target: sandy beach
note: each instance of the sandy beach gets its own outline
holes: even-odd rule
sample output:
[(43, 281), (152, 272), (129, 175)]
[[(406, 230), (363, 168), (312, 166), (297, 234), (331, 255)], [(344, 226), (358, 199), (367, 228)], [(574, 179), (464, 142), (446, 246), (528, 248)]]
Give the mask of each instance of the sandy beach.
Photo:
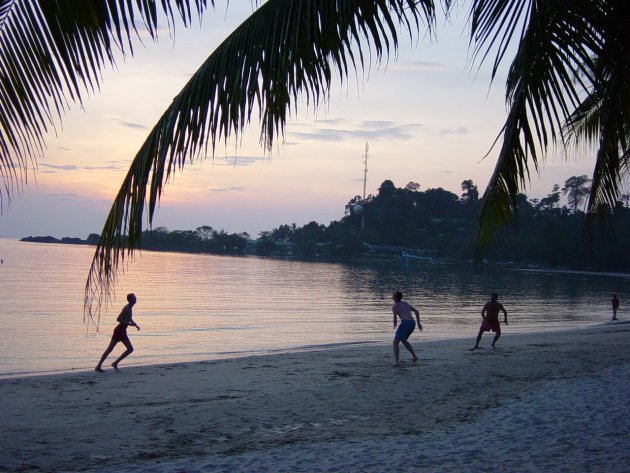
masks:
[(514, 335), (507, 327), (496, 351), (490, 348), (491, 335), (484, 336), (482, 350), (468, 351), (475, 339), (424, 342), (417, 332), (410, 339), (421, 359), (412, 364), (406, 352), (401, 352), (401, 367), (392, 367), (391, 345), (361, 346), (194, 363), (133, 367), (133, 355), (119, 372), (82, 372), (38, 377), (0, 380), (0, 471), (214, 472), (243, 471), (261, 472), (508, 471), (512, 472), (557, 471), (624, 472), (630, 464), (630, 422), (626, 407), (630, 386), (630, 324), (617, 323), (567, 331)]

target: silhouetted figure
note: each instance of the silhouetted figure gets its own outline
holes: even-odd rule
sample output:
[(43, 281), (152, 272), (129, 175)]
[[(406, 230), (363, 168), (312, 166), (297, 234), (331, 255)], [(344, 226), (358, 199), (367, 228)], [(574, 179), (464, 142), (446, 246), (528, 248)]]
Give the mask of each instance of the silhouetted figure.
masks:
[(420, 332), (423, 328), (420, 322), (419, 315), (419, 311), (405, 301), (402, 301), (403, 295), (400, 291), (396, 291), (393, 295), (394, 304), (392, 305), (393, 319), (393, 325), (395, 329), (398, 323), (398, 316), (400, 319), (400, 324), (397, 328), (393, 342), (393, 349), (395, 360), (394, 366), (399, 366), (399, 343), (402, 343), (412, 356), (412, 362), (418, 361), (418, 359), (411, 345), (407, 340), (415, 328), (416, 324), (412, 315), (412, 311), (415, 315)]
[(497, 341), (501, 335), (501, 330), (499, 320), (499, 313), (501, 310), (504, 314), (504, 323), (508, 326), (507, 312), (501, 303), (498, 302), (498, 295), (495, 293), (491, 293), (491, 300), (486, 303), (481, 311), (482, 321), (476, 341), (475, 345), (471, 350), (479, 348), (480, 341), (484, 332), (489, 331), (496, 332), (491, 346), (494, 350)]
[(130, 292), (127, 296), (128, 304), (124, 306), (120, 314), (117, 319), (118, 323), (114, 331), (109, 345), (103, 354), (98, 364), (94, 370), (98, 372), (104, 372), (102, 365), (106, 358), (112, 351), (119, 341), (125, 345), (126, 349), (112, 364), (112, 367), (116, 370), (118, 370), (118, 364), (125, 358), (133, 352), (133, 347), (127, 335), (127, 326), (134, 326), (140, 331), (140, 327), (132, 320), (132, 308), (137, 301), (136, 296)]
[(619, 306), (620, 303), (618, 298), (616, 294), (613, 294), (613, 296), (611, 300), (612, 308), (613, 313), (612, 320), (617, 320), (617, 313)]

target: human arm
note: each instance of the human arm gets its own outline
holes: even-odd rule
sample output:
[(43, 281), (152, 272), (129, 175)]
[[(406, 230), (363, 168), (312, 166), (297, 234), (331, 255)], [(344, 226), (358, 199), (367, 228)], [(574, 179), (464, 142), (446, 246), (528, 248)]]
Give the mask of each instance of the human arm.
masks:
[(393, 327), (396, 328), (397, 324), (397, 314), (395, 308), (396, 307), (392, 307), (393, 319)]
[(418, 329), (421, 331), (423, 330), (422, 324), (421, 324), (419, 316), (419, 311), (414, 307), (410, 305), (410, 309), (415, 315), (417, 322)]
[(508, 315), (506, 310), (501, 304), (500, 309), (503, 311), (504, 315), (504, 323), (505, 325), (509, 325), (508, 322)]
[(140, 326), (134, 321), (131, 318), (130, 321), (128, 325), (136, 327), (138, 331), (140, 330)]

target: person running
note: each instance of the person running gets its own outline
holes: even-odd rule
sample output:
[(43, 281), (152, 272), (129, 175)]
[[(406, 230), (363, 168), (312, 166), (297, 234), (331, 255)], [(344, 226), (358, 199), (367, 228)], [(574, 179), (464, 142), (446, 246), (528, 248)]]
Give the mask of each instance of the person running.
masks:
[(617, 313), (619, 306), (620, 302), (616, 294), (613, 294), (613, 296), (611, 300), (613, 315), (612, 320), (617, 320)]
[(407, 339), (415, 329), (416, 323), (413, 318), (412, 311), (415, 315), (419, 331), (423, 330), (419, 317), (419, 311), (405, 301), (403, 301), (403, 295), (400, 291), (396, 291), (393, 295), (394, 304), (392, 305), (393, 319), (393, 326), (395, 330), (398, 324), (398, 318), (400, 318), (400, 324), (396, 330), (393, 342), (393, 349), (395, 361), (394, 366), (399, 366), (399, 343), (402, 343), (412, 356), (412, 362), (419, 360)]
[(476, 341), (475, 345), (471, 350), (471, 351), (479, 348), (480, 341), (484, 332), (489, 331), (496, 332), (491, 346), (495, 350), (497, 341), (501, 335), (501, 330), (499, 320), (499, 313), (501, 310), (504, 314), (504, 321), (505, 325), (508, 325), (507, 311), (502, 304), (498, 302), (498, 297), (497, 293), (491, 293), (491, 300), (486, 303), (481, 311), (482, 321)]
[(118, 364), (125, 358), (132, 353), (134, 349), (127, 334), (127, 326), (135, 326), (139, 332), (140, 326), (135, 323), (132, 318), (132, 307), (136, 304), (137, 300), (136, 296), (131, 292), (127, 297), (128, 304), (124, 306), (121, 312), (117, 318), (118, 324), (115, 328), (109, 345), (103, 354), (98, 364), (94, 370), (98, 372), (104, 372), (102, 365), (105, 360), (119, 342), (121, 342), (125, 345), (126, 349), (111, 365), (118, 372)]

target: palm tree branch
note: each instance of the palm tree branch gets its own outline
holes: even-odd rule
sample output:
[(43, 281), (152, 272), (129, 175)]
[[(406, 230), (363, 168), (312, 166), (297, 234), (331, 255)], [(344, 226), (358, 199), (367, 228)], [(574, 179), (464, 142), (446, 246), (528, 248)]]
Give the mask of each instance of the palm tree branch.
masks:
[[(506, 96), (510, 109), (506, 122), (502, 130), (503, 142), (494, 172), (483, 196), (479, 218), (478, 250), (479, 254), (509, 223), (516, 208), (518, 194), (529, 182), (529, 161), (538, 172), (541, 160), (550, 144), (555, 143), (557, 132), (577, 105), (581, 86), (584, 82), (571, 80), (591, 68), (583, 66), (591, 60), (589, 55), (592, 50), (594, 36), (581, 10), (568, 1), (548, 2), (531, 2), (526, 9), (521, 3), (502, 0), (475, 3), (473, 17), (473, 35), (476, 39), (478, 51), (486, 47), (486, 55), (497, 35), (493, 32), (492, 21), (505, 16), (518, 6), (521, 12), (528, 12), (528, 19), (510, 19), (510, 24), (514, 29), (520, 24), (526, 24), (520, 37), (517, 52), (509, 70), (506, 86)], [(493, 70), (497, 71), (498, 63), (508, 47), (507, 43), (501, 42)], [(502, 38), (512, 37), (511, 32), (504, 32)]]
[[(306, 97), (314, 109), (327, 100), (334, 71), (343, 79), (348, 76), (350, 68), (362, 68), (366, 65), (361, 50), (367, 48), (374, 51), (376, 60), (380, 61), (398, 47), (397, 27), (409, 28), (412, 22), (418, 26), (419, 16), (424, 13), (427, 25), (434, 25), (432, 1), (417, 2), (413, 0), (324, 0), (305, 2), (297, 0), (269, 0), (260, 7), (217, 48), (194, 74), (164, 113), (136, 155), (111, 209), (101, 235), (92, 264), (85, 291), (85, 318), (97, 327), (102, 304), (109, 300), (119, 267), (140, 246), (145, 203), (148, 208), (148, 221), (150, 226), (164, 186), (174, 172), (209, 150), (213, 153), (219, 141), (225, 142), (232, 136), (236, 141), (256, 110), (261, 124), (260, 142), (270, 149), (277, 137), (284, 135), (284, 128), (291, 105), (296, 103), (299, 97)], [(353, 48), (359, 51), (358, 60)]]
[(628, 176), (628, 161), (630, 133), (630, 58), (627, 53), (630, 43), (630, 36), (624, 20), (630, 16), (630, 5), (622, 1), (609, 1), (598, 17), (600, 47), (593, 52), (595, 60), (591, 63), (593, 82), (589, 92), (567, 121), (562, 132), (566, 141), (579, 144), (581, 140), (591, 144), (597, 142), (598, 146), (589, 199), (587, 225), (603, 216), (608, 215), (607, 209), (615, 208), (621, 192), (620, 184)]
[[(108, 64), (114, 66), (114, 53), (133, 53), (133, 37), (138, 37), (136, 14), (153, 40), (157, 37), (158, 11), (154, 0), (48, 0), (0, 0), (0, 125), (0, 172), (3, 182), (0, 192), (0, 211), (4, 197), (10, 200), (12, 192), (21, 192), (22, 184), (27, 182), (29, 165), (35, 168), (37, 159), (43, 156), (45, 146), (44, 137), (50, 128), (54, 129), (72, 103), (82, 103), (84, 94), (93, 92), (100, 87), (100, 71)], [(173, 19), (172, 3), (174, 2), (185, 25), (190, 23), (193, 10), (200, 17), (208, 2), (214, 5), (213, 0), (163, 0), (160, 7), (171, 24)]]

